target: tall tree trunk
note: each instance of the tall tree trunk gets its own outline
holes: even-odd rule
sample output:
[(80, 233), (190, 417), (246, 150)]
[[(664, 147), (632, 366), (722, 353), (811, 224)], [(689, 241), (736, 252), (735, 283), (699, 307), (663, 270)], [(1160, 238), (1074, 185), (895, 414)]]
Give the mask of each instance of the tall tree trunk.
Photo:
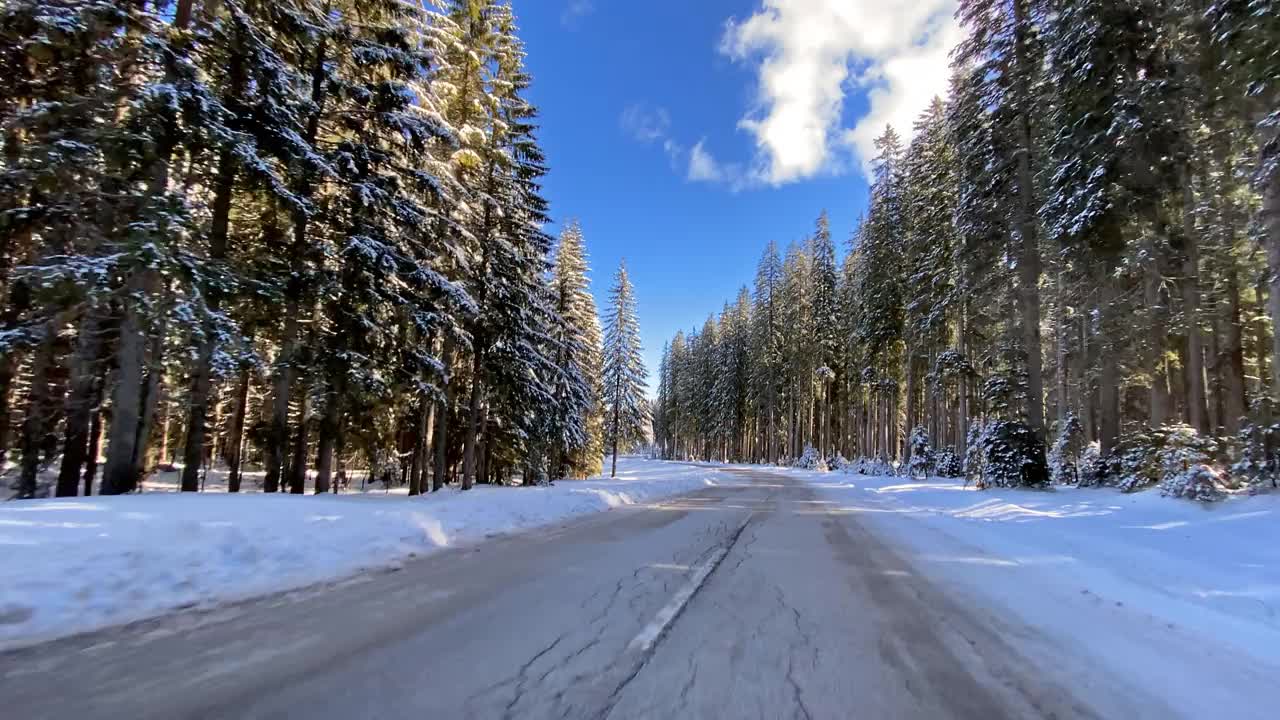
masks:
[[(113, 397), (113, 411), (107, 459), (102, 486), (102, 494), (120, 494), (133, 490), (140, 478), (140, 457), (143, 452), (138, 443), (149, 435), (149, 415), (145, 402), (154, 410), (154, 392), (148, 393), (153, 379), (145, 373), (147, 334), (141, 311), (142, 298), (155, 292), (160, 281), (154, 268), (131, 268), (122, 303), (126, 307), (116, 354), (117, 384)], [(166, 127), (162, 132), (151, 164), (148, 182), (148, 197), (153, 201), (165, 197), (169, 191), (171, 163), (178, 144), (178, 128)], [(172, 21), (173, 28), (182, 31), (189, 28), (194, 0), (177, 0)], [(181, 48), (165, 61), (164, 81), (169, 85), (177, 81), (181, 59), (187, 49)]]
[(142, 392), (142, 405), (136, 440), (133, 472), (135, 477), (141, 480), (149, 468), (147, 453), (150, 445), (155, 423), (156, 411), (160, 403), (164, 389), (162, 384), (163, 370), (163, 342), (166, 331), (165, 323), (157, 323), (150, 335), (147, 365), (147, 373)]
[(1065, 307), (1066, 303), (1066, 287), (1064, 281), (1064, 272), (1060, 267), (1055, 274), (1054, 331), (1056, 363), (1057, 398), (1056, 409), (1059, 430), (1065, 426), (1069, 411), (1068, 364), (1069, 357)]
[(21, 429), (20, 445), (22, 453), (17, 498), (32, 498), (36, 496), (39, 475), (41, 451), (48, 422), (53, 412), (51, 382), (51, 372), (56, 362), (55, 347), (58, 325), (57, 320), (52, 317), (44, 323), (43, 336), (34, 350), (30, 372), (30, 381), (25, 412)]
[(86, 458), (95, 391), (99, 381), (97, 370), (102, 352), (102, 310), (95, 307), (87, 311), (81, 321), (75, 349), (71, 362), (71, 375), (64, 410), (65, 419), (63, 453), (56, 488), (56, 495), (61, 498), (79, 495), (81, 472)]
[(251, 375), (251, 368), (247, 365), (242, 365), (237, 385), (234, 408), (227, 440), (226, 460), (228, 467), (228, 492), (239, 492), (241, 487), (245, 420), (247, 412)]
[(272, 406), (266, 452), (264, 492), (273, 493), (279, 490), (284, 479), (288, 438), (288, 420), (290, 399), (298, 324), (299, 303), (295, 297), (290, 296), (286, 301), (284, 326), (280, 350), (276, 360), (276, 369), (273, 383)]
[(463, 475), (462, 490), (470, 490), (474, 483), (477, 464), (476, 450), (483, 397), (483, 351), (478, 341), (473, 357), (473, 368), (468, 409), (468, 420), (464, 442)]
[(334, 453), (340, 420), (340, 400), (343, 391), (335, 387), (326, 403), (324, 415), (320, 421), (314, 494), (326, 494), (330, 490), (334, 465)]
[[(0, 355), (0, 468), (4, 465), (10, 445), (10, 437), (12, 421), (13, 383), (18, 370), (19, 352), (11, 351)], [(31, 300), (30, 287), (24, 282), (15, 282), (9, 288), (9, 295), (0, 298), (7, 301), (3, 313), (3, 321), (0, 327), (1, 331), (11, 331), (17, 327), (23, 315), (29, 308)]]
[(452, 335), (446, 335), (443, 345), (442, 364), (445, 374), (442, 399), (439, 406), (438, 417), (438, 429), (434, 440), (435, 450), (434, 467), (432, 479), (432, 491), (436, 492), (444, 488), (447, 457), (448, 423), (451, 410), (452, 401), (454, 342)]
[(423, 449), (426, 441), (428, 417), (434, 408), (434, 403), (428, 399), (423, 399), (414, 415), (415, 423), (415, 430), (413, 436), (412, 458), (410, 463), (409, 488), (408, 494), (413, 497), (422, 493), (422, 479), (424, 474), (423, 459)]
[(1226, 301), (1224, 306), (1226, 330), (1224, 342), (1225, 346), (1223, 394), (1223, 425), (1227, 435), (1234, 435), (1239, 432), (1242, 418), (1247, 414), (1244, 357), (1240, 280), (1237, 266), (1233, 258), (1229, 258)]
[[(1169, 403), (1168, 384), (1163, 360), (1168, 322), (1160, 290), (1161, 280), (1159, 257), (1157, 245), (1153, 236), (1149, 234), (1144, 239), (1147, 261), (1144, 265), (1144, 296), (1150, 315), (1148, 326), (1149, 342), (1147, 370), (1151, 378), (1149, 409), (1151, 427), (1159, 427), (1165, 424), (1169, 416)], [(1162, 228), (1160, 233), (1163, 237), (1168, 230)]]
[(613, 416), (611, 422), (611, 426), (612, 430), (610, 434), (612, 458), (612, 463), (610, 477), (616, 477), (617, 461), (620, 427), (621, 382), (620, 372), (615, 384), (612, 401)]
[(1255, 398), (1270, 397), (1267, 390), (1270, 380), (1270, 368), (1268, 363), (1269, 347), (1267, 340), (1267, 334), (1270, 329), (1270, 322), (1264, 309), (1269, 308), (1268, 280), (1265, 273), (1261, 273), (1256, 279), (1255, 288), (1257, 308), (1256, 321), (1254, 325), (1254, 347), (1256, 356), (1255, 360), (1257, 380), (1255, 386)]
[(292, 457), (288, 470), (288, 480), (290, 494), (304, 494), (307, 471), (308, 440), (309, 436), (307, 419), (309, 404), (307, 389), (303, 387), (298, 393), (299, 420), (292, 446)]
[[(145, 351), (145, 338), (139, 302), (126, 302), (116, 355), (117, 360), (116, 381), (112, 397), (112, 412), (108, 436), (107, 457), (100, 490), (105, 495), (116, 495), (130, 492), (135, 489), (137, 481), (134, 462), (143, 398)], [(130, 280), (131, 287), (140, 290), (143, 286), (144, 275), (136, 272)]]
[(103, 389), (101, 381), (95, 391), (94, 405), (88, 439), (88, 445), (83, 473), (83, 495), (87, 497), (92, 495), (94, 481), (97, 469), (98, 457), (100, 451), (103, 426), (101, 402)]
[(1209, 431), (1205, 382), (1203, 345), (1200, 322), (1199, 252), (1194, 217), (1194, 196), (1189, 175), (1183, 177), (1183, 280), (1181, 284), (1183, 307), (1187, 325), (1187, 356), (1186, 375), (1189, 424), (1202, 434)]
[(1100, 308), (1103, 317), (1100, 356), (1101, 369), (1099, 379), (1099, 422), (1100, 448), (1102, 456), (1107, 457), (1114, 451), (1119, 437), (1120, 421), (1118, 349), (1114, 341), (1116, 308), (1114, 307), (1116, 296), (1115, 280), (1108, 271), (1099, 286)]
[[(1259, 217), (1262, 230), (1262, 244), (1266, 250), (1269, 275), (1269, 305), (1271, 320), (1272, 339), (1270, 396), (1274, 400), (1280, 400), (1280, 170), (1273, 170), (1261, 183), (1262, 200)], [(1258, 165), (1266, 168), (1278, 160), (1267, 153), (1276, 153), (1275, 146), (1280, 140), (1280, 128), (1274, 124), (1258, 123), (1260, 134), (1258, 147), (1262, 149)]]

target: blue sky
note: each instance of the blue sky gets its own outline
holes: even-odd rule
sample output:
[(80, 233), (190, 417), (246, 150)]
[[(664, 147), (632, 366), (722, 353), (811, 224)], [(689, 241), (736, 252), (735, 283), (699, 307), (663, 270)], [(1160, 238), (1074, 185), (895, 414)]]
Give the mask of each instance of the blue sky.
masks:
[(865, 166), (871, 138), (888, 122), (909, 135), (910, 121), (945, 84), (945, 55), (954, 40), (953, 0), (710, 0), (514, 0), (534, 80), (530, 98), (541, 108), (541, 137), (551, 170), (544, 184), (557, 225), (573, 217), (581, 220), (593, 268), (593, 288), (602, 309), (615, 268), (624, 257), (636, 287), (647, 365), (655, 372), (664, 342), (679, 329), (695, 328), (752, 280), (759, 256), (770, 239), (784, 246), (809, 234), (820, 211), (828, 210), (836, 239), (846, 242), (866, 204)]

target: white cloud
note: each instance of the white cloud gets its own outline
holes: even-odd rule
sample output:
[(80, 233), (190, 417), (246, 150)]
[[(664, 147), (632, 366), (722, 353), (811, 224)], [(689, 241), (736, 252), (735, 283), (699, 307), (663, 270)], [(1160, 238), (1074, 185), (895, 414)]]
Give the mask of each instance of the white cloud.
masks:
[(684, 146), (670, 136), (671, 122), (670, 114), (665, 108), (658, 106), (651, 107), (643, 103), (634, 103), (625, 108), (620, 118), (620, 126), (624, 132), (636, 141), (646, 144), (660, 144), (673, 169), (678, 167), (685, 152)]
[(582, 19), (593, 13), (595, 9), (593, 0), (569, 0), (561, 15), (561, 23), (565, 28), (572, 29), (576, 29)]
[(711, 154), (704, 149), (704, 141), (699, 141), (690, 152), (688, 167), (687, 179), (696, 182), (718, 182), (724, 179), (724, 172)]
[[(908, 138), (913, 122), (932, 96), (945, 94), (948, 78), (947, 55), (962, 34), (953, 16), (956, 0), (912, 0), (904, 3), (885, 0), (763, 0), (762, 8), (745, 20), (728, 22), (720, 50), (739, 62), (758, 63), (757, 107), (738, 123), (755, 138), (756, 155), (752, 176), (755, 181), (779, 186), (841, 167), (838, 151), (851, 150), (865, 169), (874, 153), (872, 141), (888, 123)], [(846, 92), (853, 86), (865, 88), (871, 108), (851, 130), (840, 127)]]
[(671, 122), (669, 112), (663, 107), (650, 107), (642, 103), (633, 103), (623, 110), (620, 120), (620, 125), (623, 130), (634, 139), (645, 143), (649, 143), (665, 139), (669, 133)]

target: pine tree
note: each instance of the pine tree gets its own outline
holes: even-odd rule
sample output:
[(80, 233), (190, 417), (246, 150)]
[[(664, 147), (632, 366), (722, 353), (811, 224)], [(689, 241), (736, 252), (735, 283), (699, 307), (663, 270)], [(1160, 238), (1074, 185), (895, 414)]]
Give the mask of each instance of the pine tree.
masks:
[(627, 446), (643, 440), (646, 426), (650, 421), (648, 404), (645, 396), (647, 371), (644, 366), (633, 288), (627, 273), (625, 263), (621, 263), (615, 275), (604, 325), (603, 379), (607, 412), (606, 442), (612, 454), (611, 478), (615, 476), (619, 446)]
[(558, 458), (553, 469), (553, 477), (590, 477), (599, 473), (604, 452), (603, 435), (601, 332), (594, 299), (590, 293), (587, 275), (589, 270), (582, 232), (578, 222), (571, 222), (561, 233), (552, 275), (552, 284), (556, 312), (562, 321), (558, 324), (556, 341), (560, 348), (557, 366), (571, 375), (575, 372), (587, 385), (585, 393), (575, 393), (568, 383), (561, 383), (556, 389), (557, 406), (563, 414), (558, 426), (567, 429), (576, 423), (582, 427), (582, 438), (575, 438), (562, 434), (557, 445)]

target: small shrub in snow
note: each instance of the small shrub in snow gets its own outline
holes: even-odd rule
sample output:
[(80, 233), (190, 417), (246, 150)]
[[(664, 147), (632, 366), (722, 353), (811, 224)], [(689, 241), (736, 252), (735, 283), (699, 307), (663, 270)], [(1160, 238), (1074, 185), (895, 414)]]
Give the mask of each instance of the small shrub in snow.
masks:
[(1115, 486), (1123, 492), (1131, 492), (1161, 484), (1199, 465), (1216, 466), (1220, 450), (1214, 438), (1201, 436), (1196, 430), (1186, 425), (1176, 424), (1153, 428), (1146, 428), (1127, 434), (1121, 438), (1111, 456), (1103, 459), (1104, 467), (1103, 483)]
[(970, 479), (975, 480), (979, 487), (1039, 487), (1045, 485), (1049, 480), (1043, 444), (1036, 433), (1027, 424), (1017, 421), (993, 420), (973, 429), (970, 434), (971, 440), (967, 468)]
[(799, 458), (791, 465), (796, 468), (808, 470), (814, 470), (824, 472), (828, 469), (827, 464), (815, 448), (811, 446), (806, 446), (800, 458)]
[(1239, 458), (1231, 468), (1232, 475), (1248, 485), (1251, 492), (1277, 488), (1280, 474), (1280, 425), (1266, 422), (1250, 422), (1242, 428), (1236, 440)]
[(1204, 464), (1197, 464), (1166, 479), (1160, 485), (1162, 495), (1208, 502), (1216, 501), (1223, 496), (1218, 487), (1224, 484), (1224, 476), (1211, 466)]
[(1121, 436), (1114, 452), (1108, 457), (1097, 457), (1097, 451), (1091, 446), (1082, 462), (1080, 485), (1111, 485), (1124, 492), (1132, 492), (1159, 485), (1163, 495), (1209, 501), (1220, 497), (1222, 489), (1231, 486), (1232, 480), (1222, 460), (1224, 452), (1214, 438), (1202, 436), (1193, 428), (1179, 423), (1155, 428), (1146, 428)]
[(1080, 483), (1079, 470), (1081, 458), (1085, 448), (1085, 440), (1083, 428), (1079, 420), (1074, 414), (1069, 414), (1061, 427), (1048, 458), (1051, 481), (1056, 484)]
[(843, 470), (847, 474), (854, 474), (872, 477), (889, 477), (894, 476), (898, 473), (891, 464), (880, 458), (869, 458), (861, 457), (847, 463)]
[(828, 469), (833, 472), (846, 472), (851, 463), (845, 458), (841, 454), (837, 453), (837, 455), (827, 461)]
[(931, 472), (933, 461), (933, 455), (927, 431), (921, 426), (917, 426), (912, 432), (908, 441), (908, 451), (909, 455), (908, 468), (908, 475), (913, 478), (927, 478)]
[(1078, 486), (1083, 487), (1096, 487), (1105, 483), (1107, 472), (1107, 464), (1102, 458), (1100, 452), (1100, 444), (1096, 441), (1088, 444), (1082, 453), (1079, 465)]
[(961, 478), (964, 474), (963, 465), (960, 457), (948, 447), (937, 452), (934, 462), (934, 472), (937, 476), (945, 478)]

